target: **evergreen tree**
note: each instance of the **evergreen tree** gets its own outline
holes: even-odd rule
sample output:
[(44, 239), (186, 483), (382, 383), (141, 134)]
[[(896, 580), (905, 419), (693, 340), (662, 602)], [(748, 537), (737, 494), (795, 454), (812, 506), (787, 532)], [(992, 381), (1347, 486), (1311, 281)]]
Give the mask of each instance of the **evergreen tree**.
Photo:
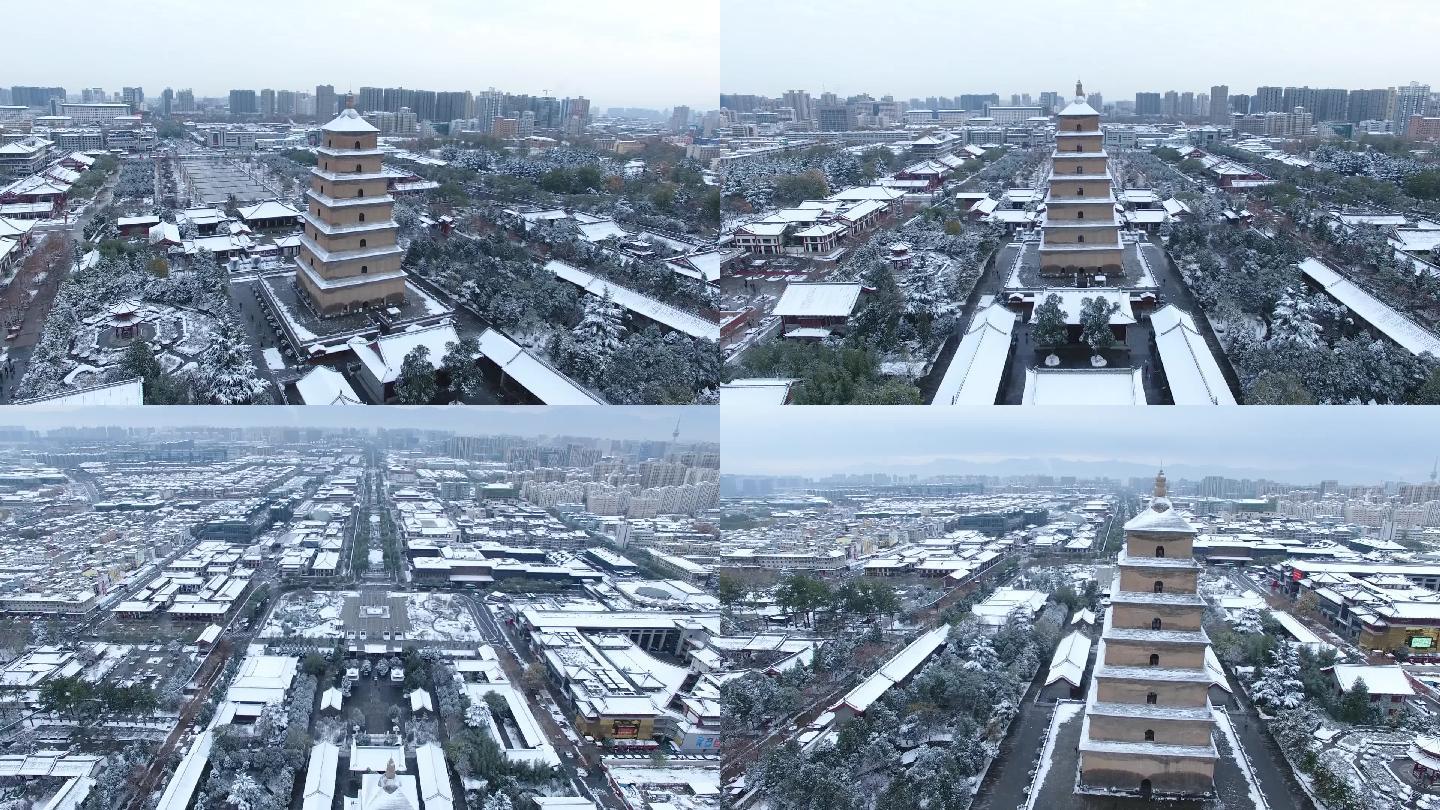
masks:
[(1051, 349), (1065, 345), (1068, 341), (1068, 330), (1065, 321), (1065, 314), (1061, 306), (1061, 297), (1051, 292), (1041, 304), (1036, 307), (1031, 318), (1030, 333), (1032, 341), (1038, 346)]
[(1112, 347), (1116, 342), (1110, 326), (1111, 317), (1119, 308), (1119, 304), (1100, 296), (1083, 299), (1080, 317), (1082, 332), (1082, 341), (1088, 345), (1095, 356), (1099, 356), (1101, 352)]
[(477, 337), (469, 336), (461, 338), (459, 342), (447, 343), (441, 366), (441, 371), (448, 381), (449, 390), (462, 398), (472, 396), (482, 389), (484, 382), (483, 375), (477, 362), (480, 352)]
[(586, 296), (584, 300), (584, 313), (580, 322), (572, 331), (572, 335), (579, 346), (594, 353), (598, 357), (607, 360), (620, 347), (624, 334), (620, 307), (613, 302), (607, 293), (604, 297)]
[(251, 356), (251, 347), (240, 327), (229, 318), (222, 318), (212, 343), (200, 357), (195, 387), (200, 401), (210, 404), (265, 404), (269, 401), (264, 380), (260, 378)]
[(395, 393), (400, 404), (415, 405), (429, 404), (436, 398), (438, 391), (434, 370), (429, 359), (429, 348), (423, 345), (414, 347), (403, 359), (399, 377), (395, 384)]

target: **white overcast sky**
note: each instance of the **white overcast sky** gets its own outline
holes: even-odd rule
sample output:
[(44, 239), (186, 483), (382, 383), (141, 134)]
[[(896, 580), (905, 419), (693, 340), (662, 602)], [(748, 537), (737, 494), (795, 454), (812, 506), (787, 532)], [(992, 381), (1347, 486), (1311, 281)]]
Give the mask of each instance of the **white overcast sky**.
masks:
[(110, 92), (138, 84), (154, 97), (165, 87), (192, 87), (198, 95), (219, 96), (234, 88), (312, 90), (318, 84), (333, 84), (339, 91), (364, 85), (478, 91), (493, 87), (510, 92), (588, 97), (601, 106), (640, 106), (661, 109), (680, 104), (712, 110), (719, 99), (719, 0), (691, 0), (682, 4), (645, 0), (614, 3), (583, 0), (250, 0), (239, 5), (210, 5), (183, 0), (150, 0), (139, 4), (97, 0), (76, 0), (56, 5), (40, 2), (4, 2), (4, 44), (0, 51), (0, 81), (7, 85), (63, 86), (69, 91), (98, 86)]
[(1213, 84), (1228, 84), (1232, 93), (1253, 93), (1258, 85), (1304, 85), (1352, 89), (1394, 86), (1440, 79), (1435, 57), (1440, 5), (1436, 0), (1039, 0), (1006, 3), (990, 0), (810, 1), (722, 0), (722, 91), (777, 96), (788, 89), (893, 95), (898, 99), (967, 93), (1037, 93), (1052, 90), (1071, 95), (1077, 78), (1109, 99), (1132, 97), (1136, 91), (1208, 91)]
[(1440, 450), (1440, 423), (1435, 408), (1410, 407), (1062, 408), (1030, 407), (967, 408), (878, 406), (874, 407), (785, 407), (761, 411), (722, 407), (722, 468), (726, 473), (822, 476), (833, 473), (994, 474), (1018, 473), (1100, 475), (1123, 479), (1133, 475), (1152, 475), (1159, 466), (1181, 478), (1210, 474), (1266, 478), (1300, 484), (1331, 478), (1354, 484), (1426, 480)]

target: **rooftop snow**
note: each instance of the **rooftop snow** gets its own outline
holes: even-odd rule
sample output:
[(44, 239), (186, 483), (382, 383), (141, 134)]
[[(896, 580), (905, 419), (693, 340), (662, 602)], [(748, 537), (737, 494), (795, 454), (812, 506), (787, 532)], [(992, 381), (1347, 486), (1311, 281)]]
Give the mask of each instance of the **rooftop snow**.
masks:
[(1341, 688), (1348, 690), (1352, 688), (1356, 681), (1362, 679), (1371, 695), (1394, 695), (1413, 696), (1415, 692), (1402, 668), (1398, 665), (1388, 666), (1377, 666), (1336, 664), (1334, 668), (1334, 675)]
[(503, 372), (543, 403), (549, 405), (588, 405), (599, 404), (600, 400), (502, 334), (492, 329), (486, 329), (477, 340), (482, 354), (501, 368)]
[(598, 296), (608, 296), (611, 300), (627, 309), (673, 329), (697, 338), (719, 340), (719, 325), (695, 314), (681, 310), (625, 287), (620, 286), (580, 269), (552, 259), (546, 265), (546, 270), (565, 280), (575, 284), (587, 293)]
[(1088, 660), (1092, 640), (1077, 629), (1060, 642), (1052, 659), (1045, 683), (1048, 686), (1062, 679), (1076, 687), (1080, 686)]
[(322, 131), (340, 133), (379, 133), (378, 128), (363, 119), (355, 108), (346, 108), (335, 118), (322, 127)]
[(294, 383), (304, 405), (360, 405), (364, 403), (341, 373), (324, 366), (317, 366)]
[(1031, 368), (1026, 370), (1026, 383), (1021, 403), (1029, 405), (1147, 405), (1141, 369), (1103, 369), (1099, 370)]
[(854, 310), (862, 289), (860, 283), (793, 283), (788, 285), (771, 313), (783, 317), (848, 317)]
[(742, 378), (721, 385), (721, 401), (727, 407), (768, 407), (786, 404), (791, 389), (798, 380), (790, 378)]
[(1236, 405), (1235, 400), (1212, 353), (1199, 332), (1191, 315), (1173, 305), (1167, 305), (1153, 314), (1151, 320), (1158, 350), (1175, 405)]
[(994, 405), (1003, 378), (1016, 320), (1015, 314), (1003, 305), (995, 303), (976, 314), (949, 364), (932, 400), (933, 405)]
[(1440, 338), (1419, 326), (1391, 307), (1368, 293), (1317, 259), (1310, 258), (1300, 263), (1300, 270), (1337, 300), (1389, 338), (1417, 356), (1427, 352), (1440, 359)]

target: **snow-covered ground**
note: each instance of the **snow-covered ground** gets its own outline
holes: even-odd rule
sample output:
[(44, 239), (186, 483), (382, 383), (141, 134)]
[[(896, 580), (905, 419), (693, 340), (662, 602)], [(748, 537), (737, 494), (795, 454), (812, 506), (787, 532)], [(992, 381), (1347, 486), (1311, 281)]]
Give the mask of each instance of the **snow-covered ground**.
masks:
[(286, 595), (276, 606), (259, 634), (263, 638), (283, 638), (289, 636), (297, 636), (309, 638), (341, 638), (343, 634), (342, 609), (346, 597), (358, 597), (357, 592), (297, 591)]
[(458, 603), (456, 595), (443, 593), (405, 593), (407, 603), (406, 607), (410, 625), (409, 638), (431, 641), (481, 641), (482, 637), (472, 615), (466, 607)]

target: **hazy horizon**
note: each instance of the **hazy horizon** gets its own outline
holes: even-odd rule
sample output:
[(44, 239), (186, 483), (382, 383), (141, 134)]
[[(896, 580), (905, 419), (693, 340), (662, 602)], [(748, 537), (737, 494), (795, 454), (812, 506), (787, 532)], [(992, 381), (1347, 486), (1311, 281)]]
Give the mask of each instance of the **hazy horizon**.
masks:
[(799, 407), (760, 410), (731, 408), (720, 414), (723, 436), (722, 473), (821, 477), (832, 474), (886, 473), (907, 475), (996, 474), (1103, 474), (1115, 478), (1151, 475), (1161, 467), (1178, 478), (1214, 474), (1303, 483), (1335, 478), (1348, 483), (1427, 480), (1440, 448), (1440, 428), (1432, 409), (1395, 407), (1107, 408), (965, 408), (888, 406), (871, 408)]
[(345, 429), (368, 429), (379, 428), (453, 431), (458, 434), (503, 434), (529, 436), (564, 435), (611, 439), (669, 440), (679, 420), (680, 442), (719, 442), (719, 420), (714, 408), (703, 406), (545, 406), (493, 406), (477, 407), (445, 406), (385, 406), (381, 407), (305, 406), (142, 406), (136, 407), (12, 406), (0, 412), (0, 427), (17, 427), (45, 431), (68, 427), (183, 428), (246, 428), (287, 427)]
[[(792, 88), (818, 93), (892, 95), (898, 100), (996, 91), (1007, 104), (1011, 93), (1055, 91), (1070, 97), (1077, 79), (1109, 100), (1132, 98), (1137, 91), (1208, 92), (1212, 85), (1228, 85), (1230, 94), (1252, 93), (1261, 85), (1364, 89), (1428, 83), (1435, 70), (1432, 35), (1440, 21), (1440, 5), (1419, 0), (1390, 0), (1362, 8), (1335, 0), (1311, 0), (1303, 5), (1267, 0), (1211, 0), (1205, 3), (1116, 0), (1101, 4), (1040, 0), (1018, 7), (919, 0), (878, 8), (855, 0), (833, 0), (820, 16), (810, 3), (763, 3), (758, 0), (722, 0), (720, 84), (724, 93), (752, 93), (775, 97)], [(811, 32), (811, 38), (792, 37), (776, 48), (774, 31)], [(1081, 51), (1081, 42), (1097, 45), (1099, 56)]]
[[(679, 104), (711, 110), (718, 101), (719, 0), (699, 0), (678, 14), (673, 6), (649, 0), (626, 4), (624, 15), (603, 5), (572, 0), (496, 0), (476, 5), (457, 0), (419, 0), (401, 5), (370, 0), (351, 0), (343, 5), (257, 0), (225, 14), (256, 23), (248, 28), (219, 28), (197, 16), (198, 7), (180, 0), (156, 0), (139, 11), (134, 6), (85, 0), (65, 6), (64, 19), (83, 19), (83, 24), (62, 27), (55, 7), (19, 3), (5, 10), (8, 28), (6, 86), (63, 86), (69, 94), (94, 86), (113, 94), (125, 86), (144, 87), (147, 101), (158, 99), (164, 87), (193, 89), (197, 96), (225, 97), (231, 89), (314, 91), (316, 85), (333, 84), (338, 92), (372, 86), (479, 92), (491, 87), (513, 93), (586, 96), (597, 111), (609, 107), (669, 108)], [(63, 46), (50, 36), (23, 36), (18, 33), (53, 31), (62, 35)]]

